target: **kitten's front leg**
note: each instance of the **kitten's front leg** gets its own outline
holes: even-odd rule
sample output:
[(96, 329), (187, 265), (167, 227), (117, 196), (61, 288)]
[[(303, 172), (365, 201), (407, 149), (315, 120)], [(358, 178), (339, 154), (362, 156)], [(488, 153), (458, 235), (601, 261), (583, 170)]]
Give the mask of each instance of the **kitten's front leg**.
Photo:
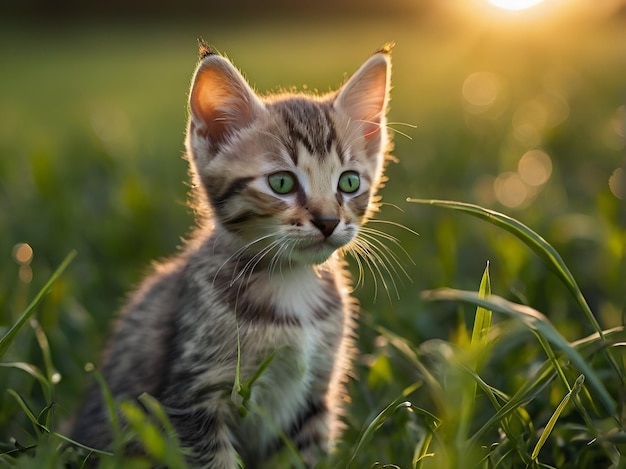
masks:
[(197, 408), (186, 411), (176, 412), (169, 417), (177, 433), (180, 441), (184, 442), (184, 450), (188, 462), (192, 468), (219, 469), (237, 469), (241, 467), (240, 459), (233, 443), (234, 437), (228, 425), (229, 417), (222, 412), (205, 408)]
[(329, 448), (329, 423), (330, 415), (323, 395), (321, 396), (311, 396), (308, 401), (307, 406), (298, 419), (296, 423), (289, 432), (293, 442), (298, 449), (304, 461), (309, 468), (313, 468), (321, 457), (328, 454)]

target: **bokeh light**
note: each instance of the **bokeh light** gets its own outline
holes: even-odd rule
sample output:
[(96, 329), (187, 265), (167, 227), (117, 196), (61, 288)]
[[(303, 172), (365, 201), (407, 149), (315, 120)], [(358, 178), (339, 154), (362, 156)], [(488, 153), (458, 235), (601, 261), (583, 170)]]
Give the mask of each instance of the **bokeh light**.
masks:
[(608, 184), (612, 194), (618, 199), (623, 200), (625, 195), (626, 189), (625, 179), (626, 179), (623, 168), (617, 168), (611, 175), (609, 179)]
[(13, 256), (16, 262), (21, 265), (28, 265), (32, 260), (33, 255), (33, 251), (30, 245), (26, 243), (20, 243), (15, 245), (13, 249)]
[(528, 151), (522, 155), (517, 164), (517, 171), (504, 171), (495, 178), (482, 178), (474, 188), (474, 193), (481, 202), (489, 202), (492, 196), (502, 205), (509, 208), (521, 208), (533, 201), (542, 188), (550, 179), (553, 167), (551, 158), (544, 150), (534, 149)]
[(462, 94), (465, 102), (465, 106), (468, 111), (475, 113), (483, 112), (491, 107), (494, 103), (499, 93), (500, 85), (498, 77), (494, 74), (490, 72), (483, 71), (470, 74), (465, 80), (462, 86)]
[(523, 205), (526, 201), (529, 195), (528, 187), (517, 172), (507, 171), (499, 175), (494, 182), (494, 192), (499, 202), (503, 205), (509, 208), (517, 208)]
[(15, 262), (19, 265), (18, 276), (22, 283), (29, 283), (32, 281), (33, 275), (32, 269), (30, 265), (33, 257), (33, 250), (29, 244), (25, 243), (19, 243), (14, 246), (12, 252)]
[(530, 150), (522, 156), (518, 163), (518, 172), (523, 182), (531, 186), (537, 187), (546, 183), (552, 174), (552, 162), (550, 157), (542, 150)]

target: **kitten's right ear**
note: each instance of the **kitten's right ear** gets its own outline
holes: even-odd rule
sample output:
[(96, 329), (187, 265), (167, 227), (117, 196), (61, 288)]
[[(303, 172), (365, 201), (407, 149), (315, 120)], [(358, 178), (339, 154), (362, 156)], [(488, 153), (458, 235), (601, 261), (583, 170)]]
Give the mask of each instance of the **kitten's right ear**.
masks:
[(212, 53), (204, 56), (197, 69), (192, 82), (189, 101), (191, 116), (191, 121), (195, 133), (208, 139), (211, 146), (217, 148), (225, 142), (236, 133), (250, 124), (264, 107), (263, 103), (259, 100), (241, 74), (227, 59), (216, 54)]

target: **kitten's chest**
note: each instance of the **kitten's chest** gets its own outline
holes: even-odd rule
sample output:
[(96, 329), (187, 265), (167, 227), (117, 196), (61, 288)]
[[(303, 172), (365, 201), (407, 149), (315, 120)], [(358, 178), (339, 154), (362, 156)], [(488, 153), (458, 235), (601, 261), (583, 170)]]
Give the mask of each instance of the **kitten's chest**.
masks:
[[(269, 363), (252, 385), (250, 402), (252, 413), (248, 418), (249, 428), (257, 428), (259, 423), (254, 415), (254, 407), (259, 408), (276, 425), (284, 431), (288, 430), (305, 408), (312, 394), (320, 396), (325, 394), (336, 359), (337, 351), (343, 336), (344, 307), (335, 285), (325, 277), (293, 274), (267, 286), (267, 291), (272, 293), (271, 298), (275, 319), (263, 325), (251, 326), (246, 335), (242, 350), (242, 359), (247, 365), (246, 376), (255, 376), (261, 365)], [(275, 438), (274, 432), (268, 427), (267, 438)]]
[(333, 322), (340, 319), (343, 307), (342, 302), (334, 276), (331, 272), (325, 271), (318, 272), (311, 270), (302, 269), (283, 272), (269, 279), (265, 288), (269, 295), (268, 299), (271, 303), (275, 315), (274, 320), (278, 322), (282, 320), (298, 325), (312, 333), (316, 330), (325, 327), (327, 321)]
[(264, 284), (257, 285), (257, 291), (247, 292), (261, 302), (267, 302), (266, 308), (271, 312), (267, 314), (250, 320), (246, 336), (246, 343), (252, 353), (252, 362), (258, 361), (260, 356), (271, 354), (275, 356), (272, 369), (285, 376), (280, 376), (282, 382), (287, 379), (302, 381), (298, 370), (312, 370), (322, 367), (324, 361), (333, 361), (336, 344), (341, 340), (344, 317), (344, 305), (333, 278), (326, 274), (322, 275), (309, 271), (302, 272), (291, 271), (273, 277)]

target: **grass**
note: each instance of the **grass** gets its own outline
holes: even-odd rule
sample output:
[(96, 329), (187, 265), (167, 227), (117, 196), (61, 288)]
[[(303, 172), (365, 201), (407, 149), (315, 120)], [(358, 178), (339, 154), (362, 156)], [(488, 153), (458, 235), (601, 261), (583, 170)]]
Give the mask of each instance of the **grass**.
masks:
[[(371, 276), (357, 292), (362, 308), (356, 380), (351, 381), (346, 432), (329, 467), (572, 467), (623, 467), (624, 329), (624, 227), (618, 222), (624, 205), (607, 186), (610, 176), (623, 162), (622, 111), (625, 42), (620, 40), (623, 20), (561, 26), (556, 34), (491, 25), (479, 27), (441, 20), (433, 23), (411, 19), (347, 24), (207, 24), (97, 25), (51, 28), (4, 24), (0, 31), (0, 54), (3, 58), (0, 92), (0, 249), (6, 258), (0, 270), (0, 363), (0, 466), (57, 467), (67, 460), (79, 462), (85, 453), (64, 439), (65, 425), (93, 374), (84, 372), (85, 363), (97, 362), (110, 322), (125, 293), (140, 280), (147, 262), (172, 253), (192, 223), (186, 206), (186, 163), (181, 159), (187, 85), (196, 58), (195, 42), (198, 35), (227, 53), (261, 91), (294, 84), (326, 90), (356, 68), (368, 54), (390, 40), (396, 40), (391, 121), (418, 125), (391, 124), (413, 140), (396, 135), (394, 153), (401, 162), (390, 165), (381, 218), (405, 225), (421, 236), (388, 226), (416, 263), (404, 266), (412, 282), (396, 279), (401, 299), (373, 298)], [(146, 440), (152, 458), (179, 467), (180, 453), (158, 405), (146, 395), (143, 408), (128, 406), (122, 411), (133, 424), (128, 431)], [(553, 173), (542, 186), (525, 186), (526, 198), (517, 207), (504, 205), (495, 188), (504, 177), (519, 174), (519, 160), (529, 149), (542, 149), (550, 158)], [(495, 104), (479, 113), (467, 103), (461, 91), (468, 75), (483, 70), (498, 77)], [(443, 210), (406, 202), (406, 197), (463, 200), (472, 204), (429, 201)], [(125, 467), (146, 467), (150, 461), (124, 461)], [(30, 256), (17, 255), (22, 242), (33, 248)], [(112, 468), (121, 463), (117, 453), (107, 460)], [(544, 118), (566, 109), (559, 122)], [(78, 255), (67, 265), (65, 256), (76, 249)], [(239, 384), (247, 393), (254, 382)]]

